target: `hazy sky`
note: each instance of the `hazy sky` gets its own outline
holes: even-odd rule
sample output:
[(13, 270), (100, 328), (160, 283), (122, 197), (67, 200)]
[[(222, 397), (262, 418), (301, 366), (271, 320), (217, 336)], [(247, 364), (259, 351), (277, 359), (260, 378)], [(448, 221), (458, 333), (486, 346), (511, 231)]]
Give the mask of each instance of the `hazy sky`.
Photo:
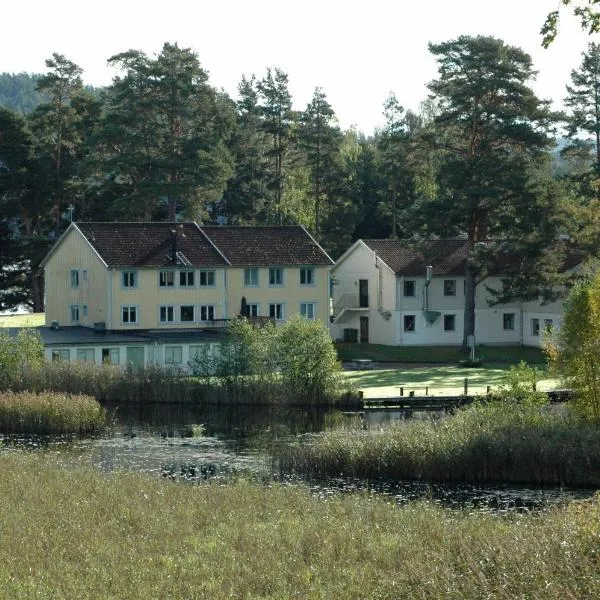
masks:
[(287, 72), (295, 109), (304, 109), (317, 85), (323, 88), (344, 129), (353, 125), (368, 134), (382, 124), (382, 105), (392, 90), (404, 107), (416, 110), (427, 95), (426, 83), (436, 77), (436, 65), (427, 48), (428, 42), (443, 42), (461, 35), (492, 35), (529, 52), (540, 75), (532, 86), (540, 96), (560, 103), (572, 69), (579, 66), (582, 52), (590, 41), (573, 19), (565, 13), (557, 40), (548, 51), (541, 48), (539, 30), (548, 12), (557, 8), (558, 0), (307, 0), (292, 2), (288, 0), (104, 0), (93, 2), (82, 0), (4, 0), (2, 7), (2, 34), (0, 38), (0, 72), (45, 72), (44, 60), (57, 51), (83, 68), (85, 84), (100, 85), (109, 84), (114, 73), (105, 65), (108, 57), (132, 48), (152, 55), (159, 53), (164, 42), (175, 42), (196, 52), (212, 83), (234, 97), (242, 74), (264, 77), (267, 67), (278, 67)]

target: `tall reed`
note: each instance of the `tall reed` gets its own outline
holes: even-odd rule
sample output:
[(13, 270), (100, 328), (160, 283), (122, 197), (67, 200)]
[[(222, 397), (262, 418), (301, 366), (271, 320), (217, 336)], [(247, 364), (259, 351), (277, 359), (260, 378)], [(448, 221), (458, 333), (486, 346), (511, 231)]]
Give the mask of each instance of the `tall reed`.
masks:
[(494, 402), (486, 404), (476, 404), (445, 418), (425, 420), (410, 419), (386, 426), (367, 429), (338, 429), (321, 433), (309, 441), (279, 449), (279, 459), (282, 469), (310, 473), (444, 482), (500, 482), (584, 486), (600, 486), (600, 437), (595, 427), (574, 418), (568, 411), (548, 406), (542, 407), (531, 404), (512, 404)]
[(50, 392), (46, 392), (38, 394), (25, 392), (21, 393), (5, 392), (0, 394), (0, 433), (55, 434), (76, 433), (80, 434), (98, 431), (106, 425), (106, 415), (104, 410), (94, 398), (87, 396)]

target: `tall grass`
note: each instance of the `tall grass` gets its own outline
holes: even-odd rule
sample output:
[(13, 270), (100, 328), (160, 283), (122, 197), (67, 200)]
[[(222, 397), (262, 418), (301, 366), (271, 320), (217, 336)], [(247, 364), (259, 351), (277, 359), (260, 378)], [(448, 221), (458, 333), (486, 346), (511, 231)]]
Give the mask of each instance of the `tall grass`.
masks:
[(0, 394), (0, 433), (16, 433), (41, 434), (88, 433), (102, 429), (106, 423), (106, 417), (105, 412), (98, 402), (91, 397), (82, 395), (74, 396), (61, 393), (20, 393), (6, 392)]
[(476, 404), (457, 411), (455, 415), (437, 419), (400, 421), (383, 428), (375, 427), (370, 429), (342, 428), (324, 432), (305, 442), (279, 449), (282, 469), (308, 473), (387, 478), (444, 482), (500, 482), (581, 486), (600, 486), (600, 437), (596, 428), (572, 417), (569, 411), (555, 407), (523, 403), (490, 402)]
[(557, 508), (539, 515), (520, 515), (510, 518), (444, 510), (425, 502), (401, 508), (377, 498), (355, 495), (319, 500), (303, 488), (275, 486), (269, 488), (254, 486), (242, 481), (231, 485), (180, 485), (133, 474), (104, 475), (77, 468), (62, 469), (40, 455), (0, 454), (3, 483), (0, 487), (0, 596), (4, 598), (35, 599), (69, 598), (146, 600), (150, 598), (271, 599), (296, 598), (390, 599), (403, 598), (440, 599), (535, 599), (594, 598), (600, 586), (597, 543), (600, 538), (600, 504), (594, 501)]
[[(38, 366), (23, 368), (12, 384), (12, 390), (39, 392), (47, 390), (75, 394), (90, 395), (103, 402), (150, 402), (248, 404), (304, 404), (312, 400), (300, 391), (279, 380), (250, 376), (195, 378), (176, 371), (150, 365), (140, 370), (124, 370), (116, 366), (76, 362), (45, 362)], [(320, 404), (343, 404), (353, 400), (355, 396), (344, 389), (335, 394), (311, 399)]]

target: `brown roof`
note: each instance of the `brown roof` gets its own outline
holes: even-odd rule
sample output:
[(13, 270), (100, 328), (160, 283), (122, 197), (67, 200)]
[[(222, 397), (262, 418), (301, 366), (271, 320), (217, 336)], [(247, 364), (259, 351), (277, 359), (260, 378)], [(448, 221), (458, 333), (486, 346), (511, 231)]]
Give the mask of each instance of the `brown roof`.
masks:
[(405, 240), (391, 239), (383, 240), (362, 240), (366, 245), (376, 252), (379, 257), (398, 275), (407, 276), (425, 276), (427, 265), (433, 266), (432, 274), (439, 276), (448, 275), (457, 276), (464, 275), (467, 255), (467, 241), (458, 239), (428, 241), (424, 251), (414, 249), (412, 243)]
[[(76, 226), (108, 266), (112, 268), (137, 267), (165, 267), (177, 265), (184, 265), (194, 267), (212, 267), (225, 266), (227, 262), (206, 237), (195, 223), (126, 223), (78, 222)], [(177, 262), (173, 260), (173, 250), (178, 253)]]
[(241, 226), (237, 227), (229, 226), (209, 226), (202, 229), (229, 261), (232, 266), (279, 266), (302, 265), (332, 265), (334, 262), (321, 247), (302, 226), (285, 226), (257, 227)]

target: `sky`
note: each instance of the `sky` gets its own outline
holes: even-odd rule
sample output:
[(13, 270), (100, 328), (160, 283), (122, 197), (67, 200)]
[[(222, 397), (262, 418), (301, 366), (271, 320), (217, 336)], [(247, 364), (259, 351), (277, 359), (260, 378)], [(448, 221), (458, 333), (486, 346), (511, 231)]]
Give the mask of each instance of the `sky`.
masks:
[(354, 127), (368, 135), (383, 125), (382, 106), (392, 91), (402, 106), (416, 112), (428, 93), (426, 84), (437, 77), (436, 63), (428, 49), (428, 42), (439, 43), (464, 35), (492, 35), (531, 54), (538, 76), (531, 86), (541, 98), (552, 100), (559, 109), (572, 71), (581, 64), (581, 55), (590, 40), (570, 14), (563, 13), (559, 35), (549, 50), (542, 49), (539, 31), (548, 12), (557, 8), (559, 0), (303, 0), (103, 0), (96, 2), (76, 0), (4, 0), (2, 8), (2, 34), (0, 38), (0, 72), (45, 73), (45, 60), (56, 51), (82, 67), (84, 83), (96, 86), (109, 85), (116, 72), (107, 66), (107, 58), (132, 48), (156, 56), (166, 41), (195, 51), (212, 84), (235, 98), (242, 75), (264, 77), (269, 66), (287, 72), (294, 108), (302, 111), (310, 101), (316, 87), (323, 89), (343, 129)]

